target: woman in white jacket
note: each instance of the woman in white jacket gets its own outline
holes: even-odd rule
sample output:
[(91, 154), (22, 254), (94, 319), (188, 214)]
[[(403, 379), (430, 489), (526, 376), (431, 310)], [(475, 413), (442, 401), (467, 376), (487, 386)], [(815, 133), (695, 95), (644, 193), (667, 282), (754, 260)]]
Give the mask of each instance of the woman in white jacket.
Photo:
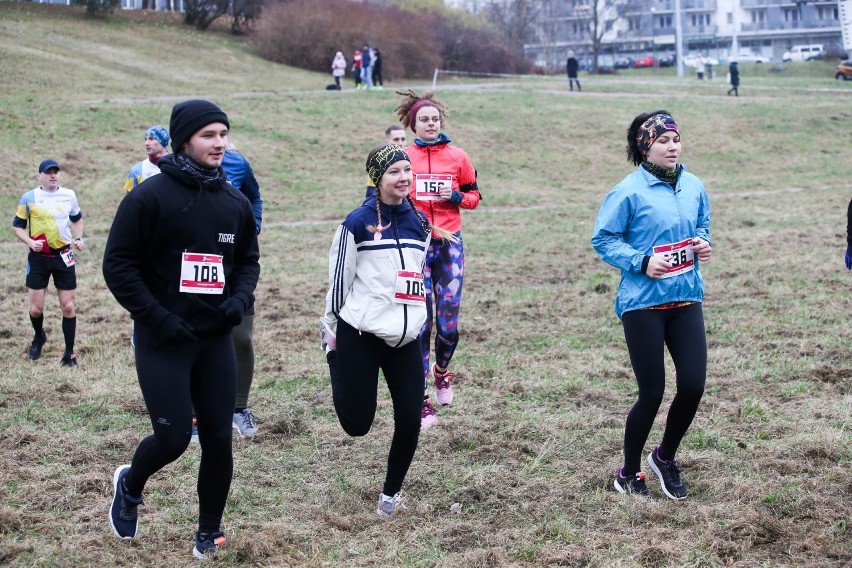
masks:
[(344, 75), (346, 70), (346, 61), (342, 52), (338, 51), (335, 56), (331, 65), (332, 73), (335, 83), (337, 86), (337, 90), (341, 90), (341, 79)]
[(383, 489), (378, 500), (378, 515), (393, 516), (400, 507), (401, 487), (413, 458), (419, 437), (422, 400), (422, 364), (418, 336), (426, 317), (426, 301), (422, 275), (426, 251), (433, 229), (412, 203), (409, 193), (413, 179), (409, 158), (399, 145), (383, 145), (370, 152), (366, 166), (367, 172), (378, 191), (348, 215), (336, 231), (329, 254), (329, 286), (325, 315), (321, 318), (322, 342), (330, 369), (334, 406), (342, 427), (350, 436), (364, 436), (370, 431), (377, 405), (378, 372), (382, 370), (393, 400), (394, 430)]

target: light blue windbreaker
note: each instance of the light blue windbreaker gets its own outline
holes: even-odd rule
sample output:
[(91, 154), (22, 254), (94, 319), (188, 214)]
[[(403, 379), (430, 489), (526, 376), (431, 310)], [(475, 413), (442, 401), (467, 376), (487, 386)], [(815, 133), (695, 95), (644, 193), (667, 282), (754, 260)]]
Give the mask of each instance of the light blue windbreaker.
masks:
[(615, 311), (619, 318), (627, 311), (642, 309), (671, 302), (688, 301), (702, 302), (703, 298), (703, 281), (697, 256), (695, 256), (695, 270), (666, 279), (654, 279), (641, 272), (644, 256), (653, 256), (653, 247), (682, 241), (696, 236), (710, 242), (709, 228), (711, 217), (710, 201), (702, 182), (683, 167), (675, 189), (640, 166), (612, 189), (604, 199), (597, 217), (591, 242), (597, 252), (604, 261), (620, 269), (622, 274), (616, 296)]

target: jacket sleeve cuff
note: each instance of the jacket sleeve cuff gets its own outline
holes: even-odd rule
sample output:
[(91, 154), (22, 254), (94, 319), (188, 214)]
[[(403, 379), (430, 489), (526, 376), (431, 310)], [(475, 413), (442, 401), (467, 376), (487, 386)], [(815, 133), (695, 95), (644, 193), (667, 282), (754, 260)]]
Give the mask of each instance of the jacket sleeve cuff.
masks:
[(452, 190), (452, 194), (450, 200), (450, 202), (457, 205), (461, 203), (463, 199), (463, 194), (455, 190)]
[(648, 273), (647, 272), (647, 268), (651, 257), (647, 255), (642, 259), (641, 272), (644, 274)]

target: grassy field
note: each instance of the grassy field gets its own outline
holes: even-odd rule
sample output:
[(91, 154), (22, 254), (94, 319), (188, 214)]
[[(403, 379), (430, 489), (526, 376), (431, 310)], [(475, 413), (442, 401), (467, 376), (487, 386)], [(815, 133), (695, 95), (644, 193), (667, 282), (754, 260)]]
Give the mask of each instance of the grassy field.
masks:
[[(835, 567), (852, 565), (852, 437), (849, 430), (852, 405), (852, 277), (843, 266), (846, 208), (852, 193), (852, 164), (849, 160), (852, 84), (810, 76), (751, 76), (743, 65), (741, 98), (726, 97), (724, 82), (650, 73), (581, 78), (584, 92), (571, 94), (562, 77), (509, 80), (439, 79), (440, 96), (451, 108), (447, 130), (476, 164), (484, 199), (479, 209), (465, 214), (466, 278), (455, 402), (423, 436), (406, 482), (404, 514), (386, 522), (374, 515), (392, 429), (390, 398), (382, 391), (374, 429), (366, 438), (348, 439), (337, 423), (316, 328), (326, 292), (326, 255), (336, 225), (363, 195), (364, 159), (394, 118), (395, 88), (425, 89), (429, 82), (392, 82), (383, 92), (324, 92), (331, 78), (259, 61), (241, 39), (186, 30), (167, 19), (118, 17), (108, 22), (87, 22), (74, 10), (0, 3), (0, 136), (5, 154), (0, 166), (0, 208), (10, 219), (0, 246), (0, 361), (0, 564), (12, 566), (190, 566), (196, 514), (197, 446), (148, 482), (138, 536), (131, 544), (114, 538), (107, 520), (112, 473), (151, 429), (135, 377), (128, 316), (108, 293), (99, 270), (103, 248), (128, 168), (143, 157), (143, 129), (167, 121), (174, 102), (203, 95), (219, 103), (231, 117), (233, 140), (251, 160), (262, 186), (265, 214), (255, 336), (258, 363), (250, 403), (259, 419), (260, 436), (235, 440), (235, 476), (224, 522), (229, 546), (215, 563), (225, 566), (782, 566)], [(671, 110), (682, 127), (685, 164), (705, 182), (712, 200), (714, 260), (704, 267), (709, 361), (707, 392), (678, 457), (692, 493), (685, 502), (633, 500), (612, 491), (612, 478), (621, 460), (623, 421), (637, 392), (619, 323), (612, 310), (618, 272), (598, 260), (588, 241), (603, 194), (632, 169), (624, 157), (624, 131), (634, 115), (657, 107)], [(33, 364), (24, 354), (31, 338), (24, 283), (25, 250), (9, 229), (20, 194), (36, 185), (36, 164), (48, 155), (62, 162), (63, 184), (76, 190), (84, 212), (88, 250), (78, 256), (78, 370), (61, 369), (60, 309), (51, 285), (47, 307), (45, 356)], [(648, 444), (662, 436), (663, 410)]]

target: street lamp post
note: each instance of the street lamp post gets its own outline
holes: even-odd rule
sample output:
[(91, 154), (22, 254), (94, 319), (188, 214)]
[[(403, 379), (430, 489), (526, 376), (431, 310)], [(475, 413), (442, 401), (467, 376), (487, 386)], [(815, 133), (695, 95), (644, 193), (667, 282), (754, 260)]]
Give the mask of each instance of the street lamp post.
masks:
[(656, 40), (655, 17), (656, 7), (651, 7), (651, 20), (652, 42), (652, 49), (653, 53), (654, 67), (659, 67), (659, 63), (657, 58), (656, 47)]

